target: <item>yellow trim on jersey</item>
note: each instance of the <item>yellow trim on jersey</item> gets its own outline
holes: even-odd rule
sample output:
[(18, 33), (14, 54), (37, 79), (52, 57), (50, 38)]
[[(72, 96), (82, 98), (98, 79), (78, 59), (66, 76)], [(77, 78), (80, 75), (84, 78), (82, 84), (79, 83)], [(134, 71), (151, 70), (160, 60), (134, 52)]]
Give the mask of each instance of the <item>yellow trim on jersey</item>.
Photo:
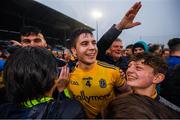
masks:
[(94, 118), (99, 114), (101, 110), (105, 108), (111, 100), (115, 98), (114, 87), (120, 87), (124, 85), (125, 83), (125, 78), (120, 75), (120, 72), (118, 68), (113, 66), (106, 63), (98, 62), (96, 62), (92, 68), (91, 70), (85, 71), (78, 67), (75, 67), (75, 70), (71, 73), (70, 74), (70, 83), (68, 86), (68, 88), (73, 95), (78, 101), (82, 103), (82, 105), (83, 105), (88, 117), (90, 118)]
[(97, 64), (104, 67), (114, 69), (119, 69), (117, 67), (111, 64), (105, 63), (107, 62), (97, 61)]

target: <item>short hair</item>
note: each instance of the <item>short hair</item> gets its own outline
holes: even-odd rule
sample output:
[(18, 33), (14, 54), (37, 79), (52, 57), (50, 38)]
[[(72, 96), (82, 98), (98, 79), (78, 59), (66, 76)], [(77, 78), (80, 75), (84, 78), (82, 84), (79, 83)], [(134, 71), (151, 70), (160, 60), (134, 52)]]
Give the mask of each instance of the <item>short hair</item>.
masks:
[(117, 38), (113, 41), (118, 41), (122, 42), (123, 41), (119, 38)]
[(10, 101), (19, 104), (28, 100), (40, 98), (44, 96), (45, 92), (47, 92), (53, 87), (54, 83), (54, 81), (57, 77), (58, 71), (57, 73), (56, 64), (56, 60), (53, 54), (45, 48), (35, 47), (22, 47), (24, 48), (20, 48), (13, 53), (7, 61), (4, 68), (3, 77), (5, 84), (5, 85), (7, 92), (7, 96), (9, 100)]
[(130, 44), (126, 46), (126, 50), (127, 49), (130, 48), (128, 49), (133, 49), (133, 44)]
[(153, 53), (160, 48), (160, 45), (156, 44), (154, 44), (150, 47), (149, 48), (149, 52)]
[(180, 51), (180, 38), (172, 38), (174, 39), (170, 39), (168, 42), (168, 44), (170, 51)]
[(162, 53), (160, 54), (164, 54), (166, 52), (164, 51), (169, 51), (169, 49), (168, 48), (164, 48), (163, 50), (162, 48)]
[(135, 54), (131, 56), (129, 62), (133, 61), (137, 61), (144, 60), (144, 63), (143, 64), (147, 65), (153, 68), (155, 74), (157, 73), (161, 73), (165, 75), (167, 71), (168, 67), (167, 62), (166, 64), (165, 60), (163, 60), (160, 56), (156, 56), (150, 53), (138, 53), (140, 54)]
[(131, 94), (127, 95), (122, 95), (111, 101), (107, 107), (104, 111), (102, 115), (103, 118), (120, 119), (157, 119), (174, 118), (178, 118), (180, 117), (178, 113), (175, 111), (153, 99), (149, 97), (141, 95), (135, 94)]
[(79, 29), (75, 29), (72, 33), (70, 37), (71, 44), (70, 42), (71, 46), (72, 47), (76, 47), (77, 39), (78, 38), (80, 34), (84, 33), (93, 35), (92, 31), (87, 28), (77, 28)]
[(21, 36), (28, 36), (33, 34), (34, 35), (39, 35), (37, 34), (41, 33), (41, 31), (38, 27), (32, 26), (25, 26), (21, 28), (20, 31)]

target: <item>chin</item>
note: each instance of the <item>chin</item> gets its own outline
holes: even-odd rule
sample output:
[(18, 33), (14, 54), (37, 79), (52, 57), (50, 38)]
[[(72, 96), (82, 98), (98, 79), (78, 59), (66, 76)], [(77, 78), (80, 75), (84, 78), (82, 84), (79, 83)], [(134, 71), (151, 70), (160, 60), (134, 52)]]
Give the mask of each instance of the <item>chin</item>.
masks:
[(96, 60), (92, 60), (90, 61), (91, 60), (85, 62), (90, 65), (90, 64), (94, 64)]
[(127, 81), (127, 85), (132, 86), (130, 87), (137, 86), (131, 81)]

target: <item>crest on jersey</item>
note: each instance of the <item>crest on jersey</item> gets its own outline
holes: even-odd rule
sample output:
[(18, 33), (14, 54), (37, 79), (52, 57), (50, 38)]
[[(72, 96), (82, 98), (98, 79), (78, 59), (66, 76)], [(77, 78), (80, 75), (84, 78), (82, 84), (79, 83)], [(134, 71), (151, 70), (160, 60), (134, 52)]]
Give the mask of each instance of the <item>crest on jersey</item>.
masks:
[(107, 85), (106, 80), (102, 79), (100, 79), (99, 82), (100, 87), (102, 88), (106, 88)]

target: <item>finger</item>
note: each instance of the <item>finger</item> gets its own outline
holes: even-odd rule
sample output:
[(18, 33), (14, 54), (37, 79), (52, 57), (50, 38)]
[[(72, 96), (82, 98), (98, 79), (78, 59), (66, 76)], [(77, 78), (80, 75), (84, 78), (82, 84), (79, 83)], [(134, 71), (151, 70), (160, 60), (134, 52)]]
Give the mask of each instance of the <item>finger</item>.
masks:
[(131, 13), (132, 15), (133, 9), (133, 8), (132, 8), (124, 15), (128, 17)]
[(66, 73), (69, 78), (69, 72), (70, 70), (68, 66), (67, 69)]
[(69, 79), (69, 68), (66, 66), (68, 65), (64, 66), (64, 77), (63, 75), (64, 79), (70, 80)]
[(139, 22), (133, 22), (135, 23), (131, 23), (131, 25), (130, 25), (125, 29), (131, 28), (142, 24)]
[(135, 10), (134, 8), (133, 14), (134, 12), (134, 15), (136, 15), (142, 6), (140, 3)]
[(59, 77), (59, 80), (63, 78), (65, 73), (65, 69), (66, 68), (62, 67)]
[(138, 8), (140, 9), (139, 6), (140, 8), (141, 2), (136, 2), (129, 10), (126, 14), (126, 16), (127, 16), (132, 13), (137, 14)]
[(132, 24), (133, 28), (134, 27), (142, 24), (140, 23), (142, 22), (135, 22), (133, 23)]
[(139, 9), (140, 5), (141, 7), (141, 2), (137, 2), (130, 8), (133, 8), (135, 10)]
[(135, 16), (134, 14), (130, 14), (127, 18), (128, 20), (132, 22), (134, 20)]

